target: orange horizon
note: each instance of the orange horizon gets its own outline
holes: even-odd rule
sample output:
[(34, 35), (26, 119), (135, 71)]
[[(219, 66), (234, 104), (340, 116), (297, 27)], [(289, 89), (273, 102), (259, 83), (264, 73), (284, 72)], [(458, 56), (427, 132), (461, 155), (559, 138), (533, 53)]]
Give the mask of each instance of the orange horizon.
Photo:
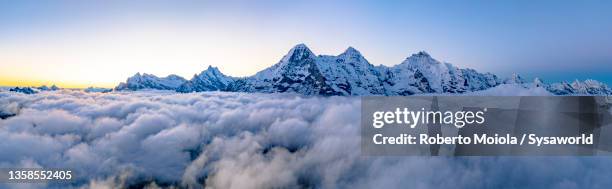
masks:
[(39, 87), (44, 85), (49, 87), (53, 85), (55, 85), (58, 87), (63, 88), (80, 89), (84, 89), (90, 87), (113, 88), (119, 83), (115, 84), (108, 83), (95, 85), (84, 83), (57, 82), (37, 80), (16, 80), (12, 79), (0, 78), (0, 86), (7, 87)]

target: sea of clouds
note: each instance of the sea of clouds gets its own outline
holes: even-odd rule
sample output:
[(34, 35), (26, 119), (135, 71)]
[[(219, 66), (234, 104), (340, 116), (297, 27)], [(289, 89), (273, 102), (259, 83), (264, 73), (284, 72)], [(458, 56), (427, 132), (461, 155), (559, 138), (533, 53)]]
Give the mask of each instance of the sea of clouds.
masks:
[(0, 92), (0, 114), (13, 116), (0, 120), (0, 168), (68, 168), (74, 170), (76, 180), (69, 184), (0, 184), (0, 188), (122, 188), (133, 186), (152, 188), (165, 187), (206, 188), (463, 188), (608, 188), (612, 185), (612, 157), (384, 157), (364, 156), (360, 155), (360, 99), (356, 97), (307, 97), (291, 94), (253, 94), (216, 92), (181, 94), (160, 91), (111, 93), (87, 93), (80, 91), (63, 90), (29, 95), (10, 92)]

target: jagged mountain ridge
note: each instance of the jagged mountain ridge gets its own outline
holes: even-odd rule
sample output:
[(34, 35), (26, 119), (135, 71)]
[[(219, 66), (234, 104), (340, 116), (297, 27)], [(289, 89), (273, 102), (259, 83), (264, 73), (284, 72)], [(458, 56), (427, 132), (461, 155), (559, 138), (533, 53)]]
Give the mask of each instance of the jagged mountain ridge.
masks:
[(178, 92), (195, 92), (212, 91), (216, 91), (225, 90), (229, 85), (229, 84), (233, 83), (235, 79), (232, 77), (227, 76), (220, 72), (217, 67), (210, 66), (199, 74), (195, 74), (192, 79), (185, 82), (179, 86), (176, 90)]
[(184, 84), (187, 80), (177, 75), (172, 74), (166, 77), (158, 77), (152, 74), (143, 73), (143, 74), (138, 73), (133, 76), (128, 78), (125, 82), (120, 83), (114, 90), (136, 90), (147, 89), (170, 90), (176, 90), (180, 85)]
[(149, 79), (137, 79), (139, 74), (129, 78), (127, 82), (119, 85), (115, 90), (137, 90), (145, 88), (169, 90), (175, 90), (180, 92), (224, 91), (273, 93), (292, 92), (307, 95), (352, 95), (356, 96), (369, 95), (409, 95), (425, 93), (463, 93), (488, 89), (503, 84), (515, 84), (527, 87), (544, 87), (553, 94), (562, 95), (582, 94), (599, 95), (611, 95), (612, 91), (607, 85), (593, 80), (575, 81), (571, 84), (565, 82), (548, 85), (536, 78), (533, 83), (527, 83), (517, 73), (506, 79), (502, 79), (491, 73), (481, 73), (469, 68), (459, 68), (449, 63), (443, 63), (436, 60), (427, 53), (422, 51), (412, 55), (401, 63), (390, 67), (382, 65), (374, 66), (365, 59), (360, 52), (352, 47), (347, 48), (344, 52), (336, 56), (326, 55), (315, 55), (305, 44), (299, 44), (294, 47), (277, 63), (249, 77), (236, 78), (225, 75), (215, 67), (210, 66), (199, 74), (194, 75), (192, 79), (179, 84), (179, 79), (172, 86), (155, 82), (167, 83), (167, 79), (155, 77), (149, 74), (145, 74)]
[(227, 90), (229, 91), (250, 92), (262, 92), (266, 93), (283, 92), (294, 92), (307, 95), (343, 95), (339, 91), (332, 89), (327, 82), (329, 79), (324, 76), (319, 64), (318, 60), (314, 53), (303, 44), (299, 44), (290, 50), (288, 54), (283, 57), (280, 62), (266, 69), (255, 74), (254, 76), (240, 79), (230, 85)]
[(461, 93), (469, 91), (480, 90), (495, 86), (500, 83), (495, 75), (488, 73), (482, 74), (470, 69), (460, 69), (447, 63), (441, 63), (434, 59), (424, 52), (420, 52), (409, 57), (402, 63), (393, 67), (375, 66), (370, 63), (355, 49), (350, 47), (344, 52), (337, 56), (322, 55), (316, 56), (305, 45), (299, 44), (288, 52), (279, 63), (250, 77), (235, 82), (226, 90), (230, 91), (251, 92), (294, 92), (307, 95), (409, 95), (423, 93)]

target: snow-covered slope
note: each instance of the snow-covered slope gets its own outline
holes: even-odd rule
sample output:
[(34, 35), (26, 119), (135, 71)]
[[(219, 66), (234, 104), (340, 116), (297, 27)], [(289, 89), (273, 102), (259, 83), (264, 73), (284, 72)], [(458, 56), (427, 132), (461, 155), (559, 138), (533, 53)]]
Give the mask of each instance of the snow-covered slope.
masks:
[(170, 90), (175, 90), (181, 85), (187, 81), (183, 78), (176, 75), (168, 75), (170, 76), (160, 78), (154, 75), (145, 73), (143, 74), (138, 73), (133, 76), (127, 79), (126, 83), (120, 83), (114, 90), (134, 90), (147, 89)]
[(230, 83), (234, 82), (234, 78), (227, 76), (220, 72), (218, 68), (210, 66), (199, 74), (195, 74), (192, 79), (184, 83), (178, 87), (177, 92), (195, 92), (210, 91), (214, 91), (225, 90)]
[(389, 68), (382, 66), (383, 79), (388, 95), (408, 95), (422, 93), (464, 93), (464, 92), (481, 90), (496, 86), (500, 83), (495, 75), (488, 73), (480, 73), (471, 69), (460, 69), (448, 63), (442, 63), (434, 59), (427, 52), (420, 52), (409, 57), (400, 64)]
[(338, 55), (315, 55), (305, 44), (299, 44), (294, 47), (276, 64), (249, 77), (241, 78), (234, 78), (224, 75), (216, 68), (210, 66), (205, 70), (188, 81), (174, 75), (164, 78), (160, 78), (147, 74), (142, 75), (138, 74), (128, 79), (128, 81), (117, 86), (118, 90), (158, 89), (175, 90), (179, 92), (224, 91), (272, 93), (292, 92), (307, 95), (350, 95), (354, 96), (373, 95), (408, 95), (430, 93), (442, 94), (440, 93), (458, 94), (489, 89), (503, 84), (506, 85), (492, 90), (505, 91), (518, 87), (529, 90), (545, 90), (556, 95), (611, 95), (612, 91), (608, 86), (600, 82), (591, 80), (547, 84), (537, 78), (532, 82), (526, 82), (519, 74), (514, 74), (509, 78), (502, 78), (490, 73), (483, 73), (467, 68), (459, 68), (449, 63), (444, 63), (437, 60), (424, 51), (419, 52), (408, 57), (400, 64), (390, 67), (382, 65), (376, 66), (372, 65), (359, 51), (352, 47), (347, 48), (344, 52)]

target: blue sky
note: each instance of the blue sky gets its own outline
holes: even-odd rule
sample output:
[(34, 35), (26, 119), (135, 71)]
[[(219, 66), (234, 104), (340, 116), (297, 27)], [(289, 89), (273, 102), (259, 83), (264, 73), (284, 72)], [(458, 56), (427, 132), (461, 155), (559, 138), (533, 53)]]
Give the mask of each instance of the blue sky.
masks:
[(0, 69), (1, 81), (13, 80), (34, 83), (58, 83), (68, 86), (85, 86), (90, 85), (111, 86), (136, 72), (145, 72), (161, 75), (176, 73), (187, 78), (210, 65), (217, 66), (225, 73), (235, 76), (248, 76), (275, 63), (296, 43), (306, 43), (316, 54), (339, 54), (349, 46), (357, 47), (372, 64), (396, 65), (409, 55), (421, 50), (428, 51), (434, 58), (457, 65), (507, 76), (514, 72), (530, 77), (538, 76), (548, 82), (554, 81), (592, 78), (612, 84), (612, 56), (612, 2), (608, 1), (391, 1), (280, 1), (276, 0), (248, 1), (18, 1), (0, 0)]

